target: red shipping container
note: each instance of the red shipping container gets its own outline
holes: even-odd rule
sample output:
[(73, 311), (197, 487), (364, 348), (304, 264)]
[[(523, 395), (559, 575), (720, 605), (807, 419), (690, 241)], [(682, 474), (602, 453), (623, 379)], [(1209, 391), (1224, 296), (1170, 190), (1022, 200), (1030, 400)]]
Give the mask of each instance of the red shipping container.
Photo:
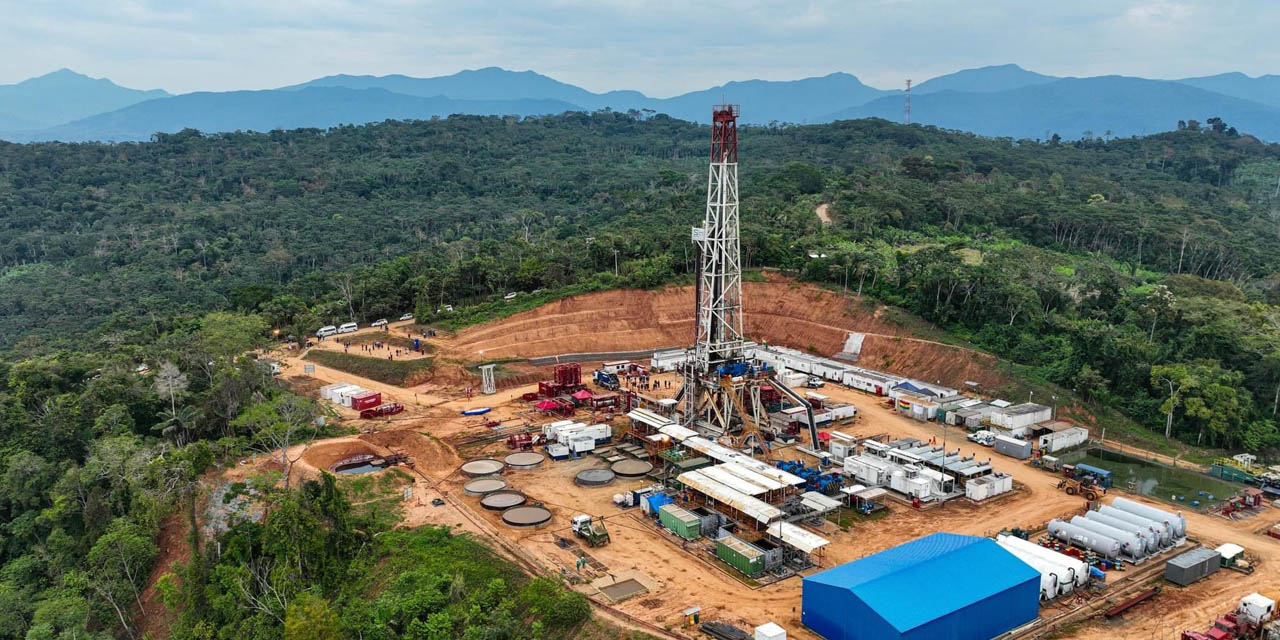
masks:
[(351, 408), (357, 411), (376, 407), (380, 405), (382, 400), (380, 392), (366, 392), (352, 397), (351, 402)]

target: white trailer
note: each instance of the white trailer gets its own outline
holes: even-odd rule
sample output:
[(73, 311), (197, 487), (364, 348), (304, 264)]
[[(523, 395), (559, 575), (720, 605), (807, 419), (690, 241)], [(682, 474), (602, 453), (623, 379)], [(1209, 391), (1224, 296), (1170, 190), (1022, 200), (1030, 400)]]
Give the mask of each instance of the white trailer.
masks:
[(1088, 440), (1089, 433), (1087, 429), (1077, 426), (1055, 431), (1039, 436), (1037, 443), (1039, 449), (1048, 453), (1052, 453), (1083, 444)]
[(681, 349), (661, 351), (655, 352), (651, 357), (650, 366), (651, 370), (660, 372), (667, 371), (673, 371), (682, 367), (688, 361), (688, 351)]

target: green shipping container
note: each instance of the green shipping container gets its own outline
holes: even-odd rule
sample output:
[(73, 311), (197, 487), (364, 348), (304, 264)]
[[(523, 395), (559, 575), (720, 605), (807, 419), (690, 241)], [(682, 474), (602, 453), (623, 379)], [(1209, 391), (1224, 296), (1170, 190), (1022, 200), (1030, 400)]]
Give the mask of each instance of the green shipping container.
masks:
[(685, 539), (692, 540), (698, 539), (701, 535), (701, 519), (694, 514), (674, 504), (667, 504), (659, 508), (659, 519), (662, 525)]
[(718, 557), (746, 575), (751, 576), (756, 576), (763, 572), (765, 561), (764, 552), (752, 545), (734, 536), (726, 536), (717, 540), (716, 553)]

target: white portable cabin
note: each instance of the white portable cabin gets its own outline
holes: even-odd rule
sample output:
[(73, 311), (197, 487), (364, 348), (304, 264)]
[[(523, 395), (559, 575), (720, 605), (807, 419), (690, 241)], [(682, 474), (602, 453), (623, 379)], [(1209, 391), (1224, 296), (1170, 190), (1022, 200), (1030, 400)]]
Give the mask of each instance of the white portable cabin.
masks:
[(1011, 434), (1019, 438), (1024, 437), (1032, 425), (1052, 419), (1052, 408), (1047, 406), (1034, 403), (1024, 403), (1003, 408), (998, 408), (987, 417), (992, 424), (1008, 429)]
[(650, 368), (654, 371), (672, 371), (680, 368), (688, 361), (688, 352), (683, 349), (675, 349), (677, 350), (660, 351), (654, 352), (651, 357), (650, 364)]
[(338, 396), (338, 403), (347, 407), (351, 407), (353, 397), (364, 394), (367, 390), (358, 386), (353, 386), (349, 388), (341, 390)]
[(1041, 435), (1037, 439), (1037, 445), (1040, 450), (1052, 453), (1083, 444), (1088, 440), (1089, 433), (1087, 429), (1077, 426), (1070, 426)]
[(923, 469), (913, 465), (902, 467), (895, 470), (890, 477), (890, 488), (902, 494), (916, 498), (925, 499), (930, 497), (933, 493), (933, 483), (930, 478), (922, 475)]
[(1012, 477), (1007, 474), (996, 473), (971, 479), (965, 483), (965, 494), (970, 500), (979, 501), (994, 497), (1012, 491)]
[(848, 457), (856, 454), (857, 445), (857, 441), (855, 437), (838, 431), (832, 431), (830, 434), (831, 438), (828, 444), (828, 448), (834, 460), (843, 461)]
[(796, 372), (790, 372), (781, 374), (782, 383), (788, 387), (796, 388), (805, 386), (809, 377), (807, 374)]
[(825, 405), (832, 415), (832, 420), (837, 421), (846, 420), (852, 418), (857, 415), (858, 411), (854, 405), (850, 404), (832, 404), (830, 405)]
[(577, 425), (583, 424), (572, 420), (562, 420), (542, 425), (542, 432), (548, 441), (558, 441), (561, 429)]
[(860, 368), (847, 368), (844, 372), (840, 382), (845, 386), (880, 396), (887, 395), (890, 389), (901, 381), (901, 380), (884, 374)]
[(602, 370), (608, 373), (616, 374), (629, 368), (632, 363), (626, 360), (622, 360), (620, 361), (611, 361), (602, 363)]
[(838, 383), (842, 383), (846, 367), (829, 360), (821, 359), (815, 359), (812, 365), (812, 373), (829, 381)]
[(327, 399), (336, 404), (342, 404), (341, 395), (345, 392), (354, 389), (360, 388), (356, 385), (348, 383), (337, 385), (330, 389), (328, 393)]
[(939, 404), (926, 395), (908, 391), (897, 391), (895, 398), (898, 412), (919, 421), (926, 421), (933, 420), (937, 415)]

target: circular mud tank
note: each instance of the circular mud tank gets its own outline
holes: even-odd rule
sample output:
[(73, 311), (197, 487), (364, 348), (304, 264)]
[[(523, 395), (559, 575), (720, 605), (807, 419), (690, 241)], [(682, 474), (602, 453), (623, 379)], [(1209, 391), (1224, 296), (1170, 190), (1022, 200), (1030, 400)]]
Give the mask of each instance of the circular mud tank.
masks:
[(521, 452), (511, 454), (505, 457), (505, 464), (512, 469), (531, 469), (540, 465), (544, 462), (545, 458), (542, 454), (534, 452)]
[(465, 475), (471, 477), (480, 477), (494, 475), (501, 473), (505, 465), (500, 461), (492, 459), (478, 459), (464, 463), (461, 467), (461, 472)]
[(651, 463), (638, 460), (623, 460), (613, 464), (610, 469), (618, 476), (626, 478), (630, 478), (641, 477), (649, 473), (654, 468)]
[(486, 494), (480, 501), (481, 506), (486, 509), (498, 511), (504, 510), (522, 505), (527, 501), (527, 497), (523, 494), (517, 491), (508, 489), (503, 489)]
[(546, 523), (551, 519), (552, 513), (544, 507), (532, 506), (519, 506), (502, 511), (502, 521), (509, 526), (524, 528), (537, 527)]
[(486, 495), (493, 492), (506, 489), (507, 485), (506, 481), (498, 478), (478, 478), (468, 482), (464, 485), (463, 490), (466, 495), (479, 496)]
[(615, 472), (606, 468), (595, 468), (584, 470), (575, 475), (575, 483), (582, 486), (602, 486), (607, 485), (614, 481), (616, 476)]

